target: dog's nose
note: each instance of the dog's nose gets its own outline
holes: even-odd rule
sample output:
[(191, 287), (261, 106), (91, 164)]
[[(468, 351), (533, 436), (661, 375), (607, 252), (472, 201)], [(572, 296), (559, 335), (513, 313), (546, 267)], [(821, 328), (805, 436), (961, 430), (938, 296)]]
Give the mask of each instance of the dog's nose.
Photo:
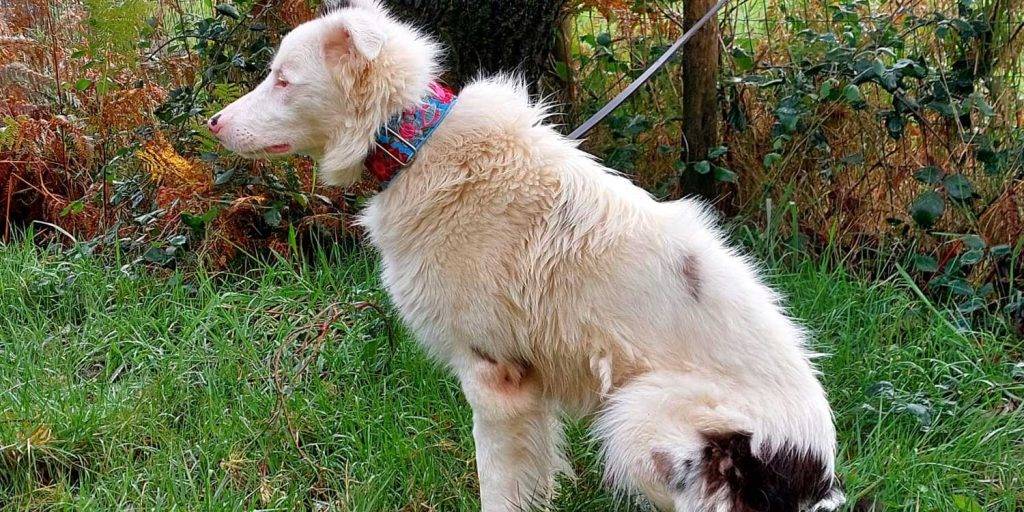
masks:
[(208, 120), (208, 127), (212, 133), (217, 134), (223, 127), (224, 123), (219, 121), (221, 114), (216, 114)]

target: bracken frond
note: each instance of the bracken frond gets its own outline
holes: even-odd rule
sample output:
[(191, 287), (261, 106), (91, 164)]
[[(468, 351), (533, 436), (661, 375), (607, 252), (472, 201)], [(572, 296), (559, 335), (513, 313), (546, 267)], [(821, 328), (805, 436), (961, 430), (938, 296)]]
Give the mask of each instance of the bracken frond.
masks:
[(209, 190), (212, 185), (211, 175), (206, 167), (179, 154), (162, 134), (157, 134), (154, 138), (144, 144), (141, 150), (136, 153), (144, 168), (154, 182), (181, 190), (189, 190), (200, 195)]

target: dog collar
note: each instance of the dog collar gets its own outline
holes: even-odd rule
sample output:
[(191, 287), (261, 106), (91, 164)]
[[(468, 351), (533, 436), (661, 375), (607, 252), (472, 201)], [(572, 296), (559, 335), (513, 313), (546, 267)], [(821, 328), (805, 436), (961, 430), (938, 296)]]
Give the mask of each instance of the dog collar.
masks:
[(364, 166), (384, 188), (399, 174), (402, 169), (412, 163), (419, 149), (427, 142), (434, 131), (441, 123), (458, 98), (449, 87), (434, 80), (429, 85), (429, 95), (417, 105), (406, 109), (394, 116), (375, 133), (374, 145), (364, 162)]

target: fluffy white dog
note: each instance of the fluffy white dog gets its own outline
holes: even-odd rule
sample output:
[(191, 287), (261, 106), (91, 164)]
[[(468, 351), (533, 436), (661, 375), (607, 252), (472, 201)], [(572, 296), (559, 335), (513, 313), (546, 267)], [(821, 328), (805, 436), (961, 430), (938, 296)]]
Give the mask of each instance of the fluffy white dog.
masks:
[[(752, 264), (726, 245), (702, 204), (689, 200), (661, 203), (599, 163), (545, 123), (545, 107), (531, 102), (521, 82), (493, 77), (469, 84), (408, 167), (368, 203), (361, 220), (383, 258), (383, 280), (398, 310), (429, 353), (448, 366), (458, 379), (472, 408), (482, 509), (492, 511), (545, 507), (553, 494), (557, 474), (570, 470), (563, 455), (562, 415), (594, 415), (593, 433), (602, 441), (607, 483), (617, 488), (644, 493), (659, 509), (686, 511), (814, 511), (835, 509), (845, 500), (834, 475), (835, 433), (829, 404), (810, 361), (805, 332), (784, 313), (774, 292), (761, 282)], [(318, 158), (324, 181), (343, 186), (357, 180), (382, 125), (430, 96), (438, 69), (439, 45), (368, 0), (362, 0), (295, 28), (283, 41), (266, 78), (257, 88), (210, 119), (210, 126), (227, 149), (249, 156), (298, 152)]]

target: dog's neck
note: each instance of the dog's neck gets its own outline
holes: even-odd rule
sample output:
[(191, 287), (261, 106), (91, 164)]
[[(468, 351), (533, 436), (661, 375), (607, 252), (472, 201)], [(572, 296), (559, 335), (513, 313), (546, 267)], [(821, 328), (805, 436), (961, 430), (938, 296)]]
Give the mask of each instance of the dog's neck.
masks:
[(429, 139), (456, 101), (457, 97), (449, 87), (436, 81), (431, 81), (427, 93), (421, 101), (393, 116), (377, 130), (373, 140), (374, 144), (364, 161), (364, 166), (384, 189), (406, 167), (411, 164), (419, 150)]

